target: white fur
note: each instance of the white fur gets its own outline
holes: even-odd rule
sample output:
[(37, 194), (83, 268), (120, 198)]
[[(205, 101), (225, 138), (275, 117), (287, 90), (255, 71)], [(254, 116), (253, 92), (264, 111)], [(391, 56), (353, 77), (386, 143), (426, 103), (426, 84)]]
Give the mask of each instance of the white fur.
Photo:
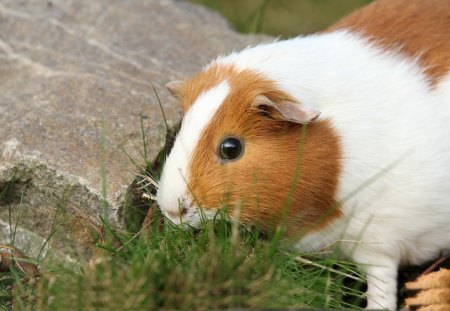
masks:
[[(439, 252), (450, 247), (450, 74), (435, 89), (431, 88), (425, 75), (415, 61), (392, 52), (383, 51), (357, 35), (344, 31), (292, 39), (254, 47), (216, 60), (218, 64), (231, 64), (240, 69), (254, 69), (277, 83), (279, 87), (304, 104), (321, 112), (320, 119), (331, 119), (341, 140), (343, 153), (343, 169), (339, 182), (338, 198), (343, 204), (344, 217), (336, 221), (320, 232), (307, 235), (295, 244), (298, 249), (304, 251), (317, 250), (339, 241), (345, 255), (361, 265), (361, 269), (367, 273), (368, 285), (368, 308), (383, 308), (396, 309), (396, 285), (397, 269), (400, 264), (417, 264), (438, 256)], [(224, 87), (209, 91), (208, 98), (213, 98), (215, 103), (223, 101), (225, 92)], [(195, 144), (189, 144), (189, 152), (180, 151), (180, 145), (171, 153), (182, 153), (183, 169)], [(170, 156), (166, 168), (173, 165)], [(175, 194), (171, 186), (170, 195)]]
[(308, 251), (320, 249), (338, 240), (347, 241), (340, 243), (346, 255), (361, 265), (368, 275), (368, 308), (396, 308), (396, 281), (398, 264), (418, 264), (438, 256), (439, 252), (450, 247), (450, 75), (433, 90), (416, 62), (391, 52), (382, 51), (356, 35), (343, 31), (335, 33), (298, 38), (252, 48), (217, 59), (218, 63), (234, 65), (242, 69), (250, 68), (258, 71), (278, 83), (279, 87), (303, 103), (321, 111), (321, 119), (329, 118), (341, 137), (344, 156), (342, 174), (340, 178), (338, 199), (342, 201), (345, 219), (341, 219), (322, 231), (305, 237), (296, 244), (298, 249)]
[(188, 168), (192, 155), (204, 129), (206, 127), (231, 90), (227, 81), (223, 81), (218, 85), (202, 93), (193, 104), (184, 117), (181, 128), (178, 134), (173, 148), (166, 161), (162, 174), (157, 195), (158, 204), (166, 217), (178, 225), (182, 220), (179, 214), (180, 208), (186, 207), (186, 214), (183, 220), (191, 224), (200, 224), (200, 217), (198, 209), (187, 208), (192, 204), (192, 199), (189, 195), (189, 190), (187, 187), (187, 181), (189, 177), (189, 172)]

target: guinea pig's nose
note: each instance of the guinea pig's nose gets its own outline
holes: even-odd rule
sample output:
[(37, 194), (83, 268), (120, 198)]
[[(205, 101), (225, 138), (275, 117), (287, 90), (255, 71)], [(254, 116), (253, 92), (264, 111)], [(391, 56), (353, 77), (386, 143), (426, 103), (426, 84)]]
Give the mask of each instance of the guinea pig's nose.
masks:
[(177, 210), (168, 210), (167, 213), (169, 217), (173, 218), (177, 218), (186, 214), (187, 212), (187, 208), (185, 207), (181, 207)]

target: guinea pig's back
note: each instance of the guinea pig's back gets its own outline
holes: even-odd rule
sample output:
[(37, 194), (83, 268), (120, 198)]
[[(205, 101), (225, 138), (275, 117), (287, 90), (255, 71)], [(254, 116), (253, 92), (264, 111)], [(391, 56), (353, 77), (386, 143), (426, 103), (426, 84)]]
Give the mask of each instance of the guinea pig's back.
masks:
[(437, 83), (448, 74), (450, 67), (450, 1), (446, 0), (377, 0), (345, 17), (328, 29), (329, 32), (341, 29), (346, 29), (364, 36), (380, 47), (387, 50), (397, 50), (403, 54), (412, 58), (416, 58), (433, 83)]

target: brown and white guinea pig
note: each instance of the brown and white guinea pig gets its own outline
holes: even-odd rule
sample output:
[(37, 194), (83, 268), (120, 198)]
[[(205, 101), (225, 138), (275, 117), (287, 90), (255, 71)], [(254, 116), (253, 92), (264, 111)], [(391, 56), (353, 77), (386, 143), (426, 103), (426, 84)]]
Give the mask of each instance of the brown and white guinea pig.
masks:
[(335, 244), (368, 275), (368, 309), (396, 309), (397, 270), (399, 265), (424, 263), (450, 247), (450, 0), (379, 0), (351, 14), (323, 33), (260, 45), (216, 59), (201, 72), (186, 81), (169, 83), (168, 88), (181, 101), (185, 115), (173, 148), (164, 166), (157, 198), (164, 215), (175, 223), (198, 225), (202, 216), (213, 217), (221, 207), (240, 208), (239, 222), (254, 225), (269, 231), (284, 221), (287, 240), (299, 251), (316, 251)]

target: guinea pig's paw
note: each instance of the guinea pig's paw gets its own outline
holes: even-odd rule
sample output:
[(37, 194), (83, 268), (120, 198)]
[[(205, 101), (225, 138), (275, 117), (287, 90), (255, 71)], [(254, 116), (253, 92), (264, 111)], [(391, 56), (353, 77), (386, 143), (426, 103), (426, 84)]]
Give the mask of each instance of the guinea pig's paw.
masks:
[(450, 310), (450, 269), (441, 268), (439, 271), (432, 272), (421, 276), (413, 282), (409, 282), (405, 284), (406, 289), (417, 292), (414, 297), (405, 298), (405, 304), (408, 309), (415, 308), (419, 308), (419, 310)]
[(372, 266), (367, 266), (363, 269), (367, 272), (367, 282), (368, 288), (366, 293), (367, 301), (367, 310), (397, 310), (397, 270), (398, 266), (395, 264), (384, 264), (386, 265)]

